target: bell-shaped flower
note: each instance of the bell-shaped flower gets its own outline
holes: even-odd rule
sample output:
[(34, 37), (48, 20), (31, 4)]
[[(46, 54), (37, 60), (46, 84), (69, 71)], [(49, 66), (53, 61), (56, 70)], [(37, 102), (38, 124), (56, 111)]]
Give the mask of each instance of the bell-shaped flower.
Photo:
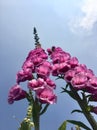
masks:
[(51, 71), (47, 66), (41, 65), (36, 69), (36, 74), (37, 72), (38, 77), (45, 78), (49, 77)]
[(59, 64), (54, 64), (52, 67), (52, 75), (54, 76), (58, 76), (59, 72)]
[(71, 82), (72, 78), (75, 76), (76, 72), (72, 69), (68, 71), (67, 71), (64, 76), (64, 78), (67, 82)]
[(55, 81), (53, 81), (49, 78), (47, 78), (46, 81), (47, 85), (50, 85), (48, 86), (54, 89), (56, 88), (56, 84), (53, 82)]
[(11, 104), (15, 102), (13, 101), (16, 101), (26, 98), (27, 92), (23, 90), (20, 86), (16, 84), (17, 85), (15, 85), (12, 87), (11, 88), (9, 91), (8, 98), (8, 103)]
[(21, 70), (17, 73), (16, 78), (17, 83), (23, 82), (27, 80), (31, 80), (33, 78), (32, 71), (32, 70), (28, 68), (24, 70)]
[(78, 60), (76, 57), (72, 57), (68, 62), (70, 64), (71, 68), (73, 68), (77, 66), (78, 66), (79, 61)]
[(36, 79), (32, 79), (32, 80), (28, 82), (28, 88), (35, 91), (39, 89), (44, 89), (45, 85), (44, 87), (45, 83), (45, 81), (41, 78), (37, 79), (36, 81)]
[(87, 89), (86, 87), (87, 92), (95, 94), (96, 92), (97, 94), (97, 77), (94, 76), (88, 80), (87, 85)]
[(42, 103), (46, 103), (51, 104), (56, 103), (57, 98), (55, 94), (54, 94), (52, 89), (48, 87), (43, 88), (45, 89), (41, 89), (37, 91), (36, 90), (36, 95), (40, 102)]
[(72, 78), (71, 83), (74, 88), (78, 90), (82, 90), (82, 89), (86, 88), (87, 81), (88, 79), (86, 78), (88, 77), (80, 73), (79, 73), (77, 74)]
[(70, 65), (64, 62), (64, 63), (59, 64), (59, 74), (64, 74), (70, 69)]

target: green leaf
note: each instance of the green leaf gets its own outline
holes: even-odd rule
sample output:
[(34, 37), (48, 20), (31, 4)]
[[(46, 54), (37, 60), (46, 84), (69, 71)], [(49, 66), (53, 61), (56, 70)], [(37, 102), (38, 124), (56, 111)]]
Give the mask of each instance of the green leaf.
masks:
[(92, 130), (83, 123), (79, 121), (71, 120), (67, 120), (67, 122), (68, 122), (75, 125), (79, 126), (85, 129), (86, 130)]
[(58, 130), (66, 130), (67, 121), (64, 121), (60, 127), (59, 126)]
[(79, 113), (84, 113), (80, 110), (74, 109), (76, 110), (74, 110), (70, 113), (78, 112)]
[(31, 127), (28, 125), (30, 124), (24, 121), (21, 123), (21, 124), (20, 128), (17, 130), (31, 130)]
[(73, 93), (71, 93), (73, 92), (65, 89), (66, 88), (61, 88), (63, 89), (62, 93), (65, 92), (75, 100), (76, 100), (76, 99)]
[(46, 111), (49, 105), (50, 104), (46, 104), (42, 111), (41, 110), (40, 115), (44, 114)]

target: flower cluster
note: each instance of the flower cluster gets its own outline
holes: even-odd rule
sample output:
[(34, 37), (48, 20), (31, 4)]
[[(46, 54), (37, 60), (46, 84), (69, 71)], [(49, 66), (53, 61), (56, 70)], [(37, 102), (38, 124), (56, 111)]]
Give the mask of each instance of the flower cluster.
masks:
[[(47, 103), (52, 104), (56, 102), (56, 96), (53, 91), (56, 87), (55, 83), (50, 79), (50, 75), (52, 71), (52, 67), (50, 62), (48, 60), (47, 62), (48, 56), (45, 51), (41, 47), (37, 46), (35, 49), (30, 51), (25, 61), (22, 66), (22, 69), (18, 72), (16, 76), (16, 80), (17, 84), (11, 88), (9, 92), (8, 101), (9, 103), (13, 103), (14, 101), (19, 100), (25, 98), (26, 98), (26, 91), (22, 90), (22, 89), (19, 84), (22, 82), (27, 81), (28, 81), (28, 88), (33, 91), (35, 92), (35, 96), (38, 98), (41, 103)], [(18, 87), (18, 91), (17, 89)]]
[[(67, 83), (71, 84), (71, 85), (76, 91), (81, 90), (85, 92), (87, 92), (91, 95), (90, 96), (89, 100), (92, 101), (97, 101), (97, 78), (91, 69), (88, 69), (86, 65), (82, 64), (81, 65), (76, 57), (71, 57), (71, 55), (69, 53), (65, 52), (59, 47), (52, 47), (52, 48), (47, 50), (49, 55), (50, 55), (50, 57), (52, 61), (53, 66), (52, 69), (52, 75), (55, 76), (62, 77)], [(93, 108), (93, 107), (90, 108), (92, 108), (92, 113), (93, 111), (94, 110), (94, 113), (96, 109), (94, 109)]]
[[(48, 55), (47, 54), (44, 49), (41, 48), (41, 46), (37, 46), (35, 49), (30, 51), (25, 61), (22, 66), (22, 69), (18, 72), (16, 76), (16, 80), (17, 84), (12, 87), (9, 92), (8, 101), (10, 104), (16, 101), (27, 97), (27, 92), (21, 88), (19, 84), (22, 82), (27, 81), (28, 81), (28, 89), (35, 92), (36, 97), (38, 98), (41, 103), (46, 103), (51, 104), (55, 103), (57, 98), (53, 91), (56, 87), (55, 83), (50, 79), (50, 74), (52, 74), (52, 76), (62, 77), (65, 81), (71, 85), (76, 91), (81, 90), (85, 92), (89, 93), (90, 97), (89, 96), (89, 101), (97, 101), (97, 78), (91, 69), (88, 69), (86, 65), (84, 64), (80, 64), (77, 58), (75, 57), (70, 57), (72, 56), (68, 53), (64, 51), (59, 47), (52, 47), (51, 49), (47, 49)], [(48, 56), (50, 56), (51, 62), (48, 61)], [(94, 110), (96, 110), (91, 107), (92, 111)]]

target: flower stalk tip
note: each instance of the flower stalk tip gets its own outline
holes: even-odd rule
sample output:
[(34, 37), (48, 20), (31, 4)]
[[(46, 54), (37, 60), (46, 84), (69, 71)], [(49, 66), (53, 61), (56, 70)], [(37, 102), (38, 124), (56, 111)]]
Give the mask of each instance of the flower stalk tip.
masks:
[(33, 31), (35, 43), (35, 47), (38, 48), (36, 47), (41, 47), (41, 45), (39, 41), (40, 37), (39, 39), (36, 28), (34, 27)]

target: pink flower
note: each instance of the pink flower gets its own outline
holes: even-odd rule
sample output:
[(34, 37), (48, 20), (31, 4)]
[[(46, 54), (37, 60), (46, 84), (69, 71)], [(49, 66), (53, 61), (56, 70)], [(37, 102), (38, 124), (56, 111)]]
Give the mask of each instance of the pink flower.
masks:
[(45, 51), (41, 48), (35, 48), (35, 49), (30, 51), (28, 55), (27, 60), (29, 59), (33, 61), (33, 58), (38, 57), (42, 58), (43, 59), (47, 59), (48, 57)]
[(31, 60), (26, 60), (23, 64), (22, 69), (24, 70), (28, 68), (32, 69), (33, 71), (34, 67), (34, 66)]
[(54, 76), (58, 76), (59, 72), (59, 64), (54, 64), (52, 67), (52, 75)]
[(32, 79), (32, 80), (28, 82), (28, 88), (32, 90), (36, 90), (35, 91), (39, 89), (44, 89), (45, 85), (44, 87), (45, 83), (45, 81), (43, 79), (39, 78), (38, 80), (34, 79)]
[(75, 71), (71, 69), (72, 70), (67, 71), (64, 76), (64, 78), (67, 82), (71, 82), (72, 78), (75, 76), (76, 72)]
[(51, 57), (53, 64), (61, 63), (65, 62), (71, 58), (69, 57), (71, 57), (69, 53), (65, 52), (59, 47), (52, 49)]
[(52, 54), (52, 49), (48, 48), (47, 51), (49, 56), (50, 55)]
[(35, 67), (40, 65), (43, 61), (44, 60), (40, 57), (34, 57), (32, 61)]
[(76, 72), (76, 73), (80, 73), (85, 72), (86, 73), (87, 72), (87, 68), (86, 65), (82, 64), (80, 64), (74, 68)]
[(52, 67), (50, 62), (46, 61), (45, 60), (42, 64), (42, 66), (47, 67), (51, 70), (52, 70)]
[(93, 71), (91, 69), (87, 69), (86, 75), (88, 78), (89, 79), (93, 77), (94, 75)]
[(80, 90), (84, 88), (86, 88), (87, 78), (86, 76), (80, 73), (78, 74), (77, 74), (72, 78), (71, 83), (74, 88), (78, 90)]
[(40, 65), (36, 70), (36, 72), (38, 76), (39, 77), (43, 78), (47, 78), (50, 74), (50, 69), (47, 67), (43, 65)]
[(49, 78), (47, 78), (46, 81), (47, 85), (50, 85), (48, 86), (54, 89), (56, 88), (56, 84), (53, 82), (55, 81), (53, 81)]
[(70, 64), (71, 68), (73, 68), (79, 65), (77, 64), (79, 63), (77, 58), (76, 57), (72, 57), (68, 62)]
[(27, 93), (25, 92), (27, 91), (22, 90), (22, 88), (18, 85), (17, 84), (13, 86), (10, 90), (8, 96), (8, 103), (11, 104), (15, 101), (16, 101), (26, 98)]
[(88, 90), (86, 91), (94, 94), (97, 93), (97, 77), (93, 76), (92, 78), (88, 80), (87, 86), (86, 90)]
[(22, 70), (21, 70), (17, 73), (16, 78), (17, 83), (23, 82), (27, 80), (31, 80), (33, 78), (32, 71), (33, 70), (26, 68), (28, 69)]
[(46, 103), (51, 104), (56, 103), (57, 98), (55, 94), (54, 94), (52, 89), (48, 87), (45, 88), (41, 90), (37, 91), (36, 92), (37, 98), (39, 99), (41, 103)]
[(64, 63), (59, 64), (59, 74), (63, 74), (67, 72), (70, 68), (70, 65), (64, 62)]

